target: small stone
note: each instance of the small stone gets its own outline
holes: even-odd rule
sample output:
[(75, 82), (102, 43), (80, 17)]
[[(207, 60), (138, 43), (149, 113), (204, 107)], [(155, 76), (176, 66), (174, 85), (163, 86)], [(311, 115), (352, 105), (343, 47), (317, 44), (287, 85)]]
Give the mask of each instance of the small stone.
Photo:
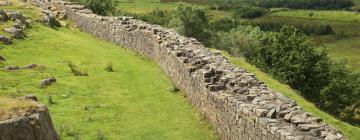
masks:
[(5, 66), (4, 69), (7, 70), (11, 71), (12, 70), (19, 70), (21, 68), (18, 66)]
[(34, 68), (38, 66), (38, 64), (31, 64), (24, 66), (21, 68), (26, 69), (30, 69)]
[(4, 43), (6, 45), (12, 44), (12, 41), (5, 36), (4, 35), (0, 35), (0, 41)]
[(298, 127), (300, 130), (305, 131), (310, 131), (308, 130), (318, 128), (321, 126), (317, 124), (299, 124)]
[(3, 30), (11, 34), (11, 38), (12, 37), (16, 39), (22, 39), (26, 36), (25, 35), (22, 29), (18, 29), (14, 27), (10, 27), (12, 28), (6, 28)]
[(264, 117), (268, 112), (268, 110), (264, 109), (256, 109), (255, 112), (258, 117)]
[(337, 137), (337, 136), (330, 133), (328, 133), (325, 138), (325, 140), (339, 140), (341, 139)]
[(28, 100), (38, 101), (36, 96), (33, 94), (29, 94), (27, 95), (26, 95), (22, 97), (21, 98), (21, 99)]
[(276, 119), (276, 109), (274, 108), (272, 109), (267, 113), (266, 117), (274, 119), (275, 117)]
[(321, 135), (321, 130), (319, 129), (311, 129), (309, 132), (310, 135), (317, 137)]
[(41, 80), (40, 85), (39, 83), (40, 88), (44, 88), (44, 87), (52, 85), (52, 83), (56, 82), (56, 79), (53, 77), (49, 78), (48, 78)]
[(9, 11), (11, 12), (7, 12), (7, 16), (12, 20), (15, 21), (17, 19), (24, 20), (24, 19), (23, 15), (16, 11)]

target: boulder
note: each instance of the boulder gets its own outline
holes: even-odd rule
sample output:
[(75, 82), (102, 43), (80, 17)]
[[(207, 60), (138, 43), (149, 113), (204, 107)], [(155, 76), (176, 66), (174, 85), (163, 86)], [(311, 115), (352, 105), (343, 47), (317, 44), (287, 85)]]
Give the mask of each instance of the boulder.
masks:
[(51, 78), (48, 78), (41, 80), (40, 85), (39, 83), (40, 88), (44, 88), (44, 87), (52, 85), (52, 83), (56, 82), (56, 79), (53, 77), (49, 77)]
[(6, 13), (6, 12), (1, 9), (0, 12), (0, 21), (5, 21), (9, 19)]
[(15, 21), (16, 19), (25, 20), (25, 17), (20, 13), (16, 11), (10, 11), (6, 13), (8, 14), (7, 15), (11, 20)]
[(42, 11), (43, 15), (43, 19), (42, 21), (48, 25), (50, 27), (60, 27), (60, 25), (59, 20), (58, 22), (54, 14), (52, 14), (52, 12), (48, 10), (44, 10)]
[(22, 29), (18, 29), (14, 27), (10, 27), (12, 28), (5, 28), (4, 30), (9, 33), (10, 33), (12, 38), (18, 39), (22, 39), (26, 36), (25, 35)]
[(0, 0), (0, 6), (7, 6), (12, 4), (12, 3), (6, 0)]
[(0, 41), (4, 43), (6, 45), (8, 45), (12, 43), (12, 41), (5, 36), (4, 35), (0, 35)]
[(16, 19), (14, 24), (13, 27), (19, 29), (25, 30), (29, 25), (26, 21), (27, 20), (24, 20)]

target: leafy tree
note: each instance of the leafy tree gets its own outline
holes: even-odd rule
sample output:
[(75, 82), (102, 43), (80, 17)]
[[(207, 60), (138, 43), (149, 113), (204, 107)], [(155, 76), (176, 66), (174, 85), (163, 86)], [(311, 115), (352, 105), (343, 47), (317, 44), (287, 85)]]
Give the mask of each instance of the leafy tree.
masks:
[(90, 9), (95, 13), (99, 15), (106, 15), (114, 13), (115, 8), (116, 6), (114, 2), (112, 1), (114, 0), (86, 0), (86, 4), (85, 2), (86, 7)]
[(178, 6), (173, 18), (170, 22), (170, 26), (176, 28), (179, 32), (180, 33), (188, 37), (193, 37), (204, 43), (206, 43), (207, 42), (211, 35), (210, 33), (205, 30), (208, 26), (208, 18), (206, 15), (205, 10), (189, 6), (179, 5), (181, 6)]

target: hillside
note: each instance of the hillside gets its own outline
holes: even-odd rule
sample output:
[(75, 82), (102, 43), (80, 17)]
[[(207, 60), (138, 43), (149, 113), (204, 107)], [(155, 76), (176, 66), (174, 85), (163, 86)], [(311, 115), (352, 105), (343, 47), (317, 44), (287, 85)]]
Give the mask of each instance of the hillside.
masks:
[[(31, 70), (7, 71), (0, 71), (1, 96), (10, 97), (33, 93), (39, 98), (40, 102), (47, 104), (57, 131), (63, 139), (89, 139), (103, 137), (110, 139), (191, 139), (217, 139), (217, 137), (206, 122), (195, 111), (181, 94), (174, 91), (171, 83), (154, 62), (110, 43), (96, 39), (74, 28), (64, 28), (54, 29), (47, 27), (35, 21), (33, 16), (32, 28), (27, 31), (27, 38), (23, 40), (15, 40), (13, 44), (5, 46), (0, 51), (7, 61), (0, 63), (1, 67), (9, 65), (25, 65), (33, 63), (41, 65), (41, 67)], [(47, 88), (41, 89), (37, 86), (42, 78), (54, 76), (58, 82)], [(88, 73), (88, 76), (74, 76), (68, 66), (70, 62), (78, 66), (81, 71)], [(32, 15), (29, 11), (37, 10), (27, 6), (20, 10), (27, 15)], [(114, 72), (105, 71), (106, 65), (112, 64)], [(19, 10), (19, 7), (10, 7), (6, 8)]]

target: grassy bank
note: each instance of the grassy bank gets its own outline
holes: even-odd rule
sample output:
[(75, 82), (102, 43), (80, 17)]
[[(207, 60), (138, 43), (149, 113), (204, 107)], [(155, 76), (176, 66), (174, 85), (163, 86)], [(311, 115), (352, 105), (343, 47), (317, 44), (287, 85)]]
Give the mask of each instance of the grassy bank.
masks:
[(287, 85), (283, 84), (278, 81), (274, 79), (269, 75), (263, 72), (259, 69), (252, 65), (248, 63), (243, 59), (239, 59), (231, 57), (227, 54), (224, 54), (232, 63), (251, 72), (256, 74), (257, 79), (264, 82), (269, 88), (275, 91), (277, 91), (283, 94), (291, 99), (296, 101), (298, 105), (302, 107), (305, 111), (312, 113), (314, 116), (322, 118), (324, 122), (325, 122), (335, 127), (339, 130), (343, 132), (347, 138), (348, 137), (351, 140), (356, 140), (360, 139), (360, 128), (358, 127), (353, 126), (349, 124), (336, 119), (336, 118), (317, 108), (316, 106), (299, 95), (298, 92)]

